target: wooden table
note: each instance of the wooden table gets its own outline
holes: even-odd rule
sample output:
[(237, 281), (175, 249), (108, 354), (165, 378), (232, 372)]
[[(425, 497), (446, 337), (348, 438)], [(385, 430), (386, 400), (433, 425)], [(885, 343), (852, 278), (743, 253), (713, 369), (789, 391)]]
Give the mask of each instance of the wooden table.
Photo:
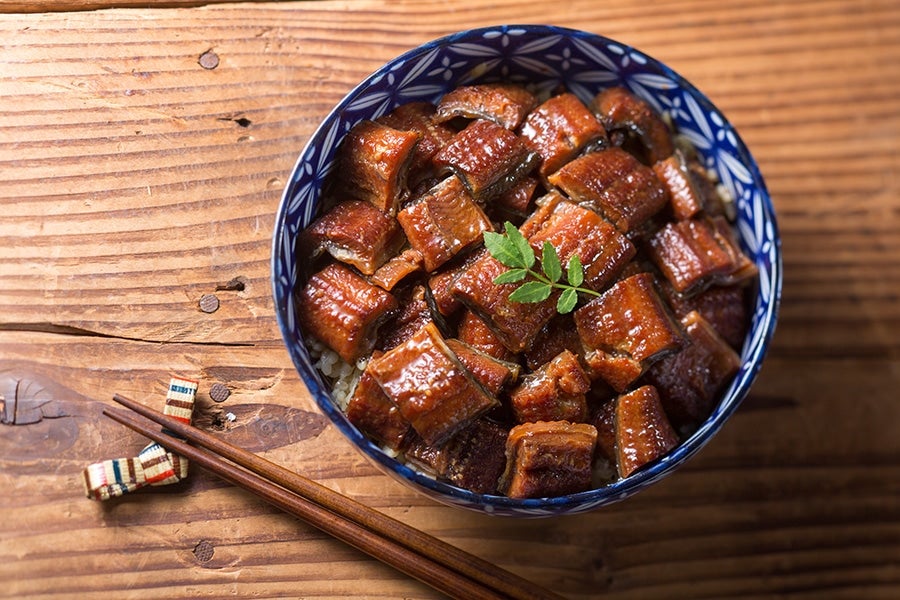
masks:
[[(161, 407), (171, 375), (199, 380), (197, 422), (230, 440), (571, 598), (831, 597), (900, 598), (900, 3), (842, 0), (784, 2), (681, 0), (395, 2), (370, 0), (128, 8), (89, 9), (101, 3), (0, 3), (0, 9), (48, 11), (0, 16), (0, 390), (5, 421), (0, 428), (0, 597), (37, 598), (305, 597), (432, 598), (431, 590), (196, 469), (185, 482), (102, 503), (84, 498), (80, 472), (90, 462), (137, 453), (145, 441), (99, 414), (117, 392)], [(503, 22), (544, 22), (592, 30), (631, 44), (665, 61), (707, 93), (740, 130), (767, 179), (783, 232), (785, 284), (780, 323), (769, 357), (749, 398), (716, 438), (674, 476), (622, 503), (581, 516), (528, 521), (493, 518), (435, 504), (379, 473), (321, 417), (286, 355), (275, 320), (269, 280), (270, 239), (282, 187), (303, 144), (333, 104), (382, 62), (424, 41), (459, 29)], [(213, 384), (225, 384), (231, 395), (220, 403), (209, 398)], [(200, 310), (200, 298), (211, 293), (219, 300), (215, 312)]]

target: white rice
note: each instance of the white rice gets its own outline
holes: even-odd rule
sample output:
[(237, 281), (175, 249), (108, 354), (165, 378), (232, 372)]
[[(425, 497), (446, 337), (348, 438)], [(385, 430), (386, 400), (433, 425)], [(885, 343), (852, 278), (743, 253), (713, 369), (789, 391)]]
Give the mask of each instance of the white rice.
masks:
[(314, 361), (313, 366), (331, 383), (331, 397), (342, 411), (346, 411), (347, 405), (355, 389), (360, 377), (366, 365), (366, 359), (361, 359), (354, 365), (347, 363), (335, 352), (320, 342), (313, 339), (307, 344), (311, 357)]
[(734, 222), (737, 216), (736, 202), (733, 196), (727, 188), (722, 183), (717, 183), (716, 188), (717, 193), (722, 202), (726, 217), (730, 222)]

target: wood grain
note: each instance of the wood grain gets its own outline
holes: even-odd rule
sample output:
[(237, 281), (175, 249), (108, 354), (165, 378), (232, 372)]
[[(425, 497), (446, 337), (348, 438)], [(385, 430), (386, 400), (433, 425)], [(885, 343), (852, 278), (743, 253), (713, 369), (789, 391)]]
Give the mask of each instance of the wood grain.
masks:
[[(212, 4), (207, 6), (1, 15), (0, 20), (0, 389), (4, 416), (11, 397), (22, 425), (0, 423), (0, 597), (210, 597), (434, 598), (433, 592), (198, 470), (184, 483), (101, 504), (83, 498), (78, 474), (87, 463), (138, 451), (145, 441), (99, 415), (115, 392), (161, 406), (170, 375), (198, 379), (200, 421), (223, 436), (570, 598), (775, 597), (896, 598), (900, 590), (900, 301), (900, 6), (890, 1), (715, 2), (708, 0), (573, 2), (553, 5), (532, 1), (362, 2)], [(536, 522), (491, 518), (437, 505), (384, 476), (352, 449), (318, 412), (283, 348), (274, 316), (269, 283), (270, 239), (280, 193), (300, 149), (333, 104), (382, 62), (420, 43), (458, 29), (504, 22), (545, 22), (591, 30), (627, 42), (664, 61), (705, 91), (737, 127), (759, 163), (778, 211), (785, 259), (785, 291), (778, 333), (754, 391), (721, 433), (677, 474), (626, 502), (585, 515)], [(232, 395), (219, 404), (208, 397), (212, 383), (226, 384)], [(206, 314), (197, 304), (204, 293), (218, 296), (219, 310)], [(219, 57), (213, 70), (199, 64), (207, 51)]]
[(88, 0), (37, 0), (25, 2), (14, 0), (0, 0), (0, 13), (33, 13), (56, 12), (88, 11), (112, 8), (174, 8), (195, 7), (226, 2), (226, 0), (110, 0), (106, 1)]

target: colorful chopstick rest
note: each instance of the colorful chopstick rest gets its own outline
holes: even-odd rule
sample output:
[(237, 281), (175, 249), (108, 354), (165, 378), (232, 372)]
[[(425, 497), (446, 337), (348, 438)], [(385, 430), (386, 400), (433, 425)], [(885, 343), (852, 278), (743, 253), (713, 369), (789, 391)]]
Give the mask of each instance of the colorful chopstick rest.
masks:
[(132, 492), (146, 485), (143, 468), (137, 458), (120, 458), (107, 460), (89, 465), (83, 472), (83, 479), (87, 497), (98, 500), (106, 500)]
[(191, 423), (194, 406), (196, 392), (198, 387), (198, 382), (179, 378), (172, 378), (170, 382), (165, 405), (163, 412), (167, 415), (177, 419), (187, 424)]
[(167, 485), (176, 483), (182, 479), (182, 473), (187, 474), (187, 460), (182, 459), (168, 452), (157, 443), (152, 443), (146, 447), (139, 453), (138, 457), (146, 484), (156, 486)]
[(156, 443), (152, 443), (143, 449), (138, 457), (111, 459), (89, 465), (83, 472), (86, 496), (98, 500), (106, 500), (132, 492), (147, 485), (157, 486), (170, 484), (185, 479), (188, 473), (188, 461), (181, 457), (166, 451)]
[[(86, 496), (98, 500), (106, 500), (126, 494), (148, 485), (155, 486), (168, 485), (182, 480), (187, 477), (189, 460), (167, 451), (159, 443), (153, 442), (140, 451), (138, 457), (113, 459), (103, 461), (89, 465), (83, 472)], [(179, 378), (171, 378), (169, 385), (164, 410), (165, 414), (188, 424), (191, 422), (198, 382)]]
[[(189, 460), (173, 455), (154, 442), (149, 445), (142, 451), (140, 456), (146, 456), (157, 462), (153, 463), (151, 467), (152, 474), (147, 472), (147, 479), (150, 485), (165, 485), (179, 481), (187, 477)], [(198, 387), (198, 382), (192, 380), (173, 378), (170, 381), (163, 413), (186, 424), (191, 424), (196, 392)], [(177, 435), (170, 431), (164, 429), (169, 435)], [(145, 473), (148, 465), (145, 464)]]

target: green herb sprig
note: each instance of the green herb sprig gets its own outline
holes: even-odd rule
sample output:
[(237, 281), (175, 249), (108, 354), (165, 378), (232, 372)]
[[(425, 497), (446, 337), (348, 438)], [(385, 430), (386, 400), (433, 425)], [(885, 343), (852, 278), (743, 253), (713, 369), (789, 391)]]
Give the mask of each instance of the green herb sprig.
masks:
[(508, 296), (510, 301), (521, 303), (535, 303), (545, 301), (555, 289), (563, 290), (557, 301), (557, 310), (561, 315), (571, 312), (577, 304), (579, 293), (600, 296), (598, 292), (581, 286), (584, 279), (584, 269), (578, 254), (573, 254), (567, 262), (564, 279), (562, 266), (557, 249), (550, 243), (545, 241), (542, 248), (539, 271), (534, 268), (537, 258), (533, 249), (521, 232), (511, 222), (504, 222), (505, 234), (487, 231), (483, 235), (485, 247), (492, 256), (509, 269), (498, 276), (492, 281), (496, 284), (503, 284), (524, 282)]

